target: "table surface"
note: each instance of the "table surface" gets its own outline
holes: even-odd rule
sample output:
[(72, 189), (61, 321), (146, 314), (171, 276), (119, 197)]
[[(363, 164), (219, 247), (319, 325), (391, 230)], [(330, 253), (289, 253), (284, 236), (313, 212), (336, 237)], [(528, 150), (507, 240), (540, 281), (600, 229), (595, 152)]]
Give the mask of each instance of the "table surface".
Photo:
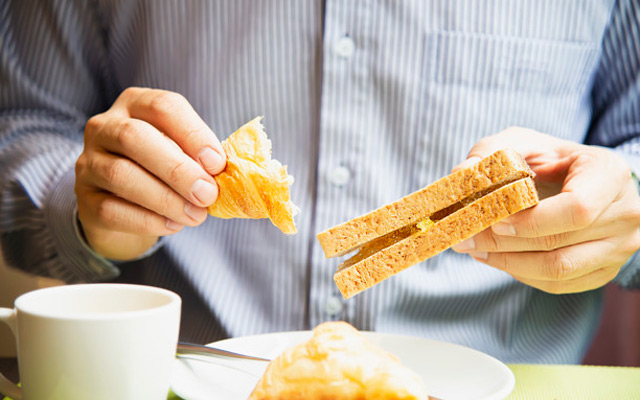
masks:
[[(516, 385), (513, 392), (505, 400), (640, 400), (640, 368), (573, 365), (545, 365), (509, 364), (509, 368), (513, 371), (516, 379)], [(176, 395), (170, 395), (168, 400), (181, 400)]]
[[(514, 390), (505, 400), (640, 400), (640, 368), (568, 365), (542, 365), (510, 364), (509, 368), (513, 371), (516, 379), (516, 385)], [(181, 400), (176, 395), (170, 395), (168, 400)]]
[(640, 400), (640, 368), (591, 366), (567, 365), (518, 365), (512, 364), (508, 366), (513, 372), (516, 379), (516, 386), (507, 400), (635, 400)]

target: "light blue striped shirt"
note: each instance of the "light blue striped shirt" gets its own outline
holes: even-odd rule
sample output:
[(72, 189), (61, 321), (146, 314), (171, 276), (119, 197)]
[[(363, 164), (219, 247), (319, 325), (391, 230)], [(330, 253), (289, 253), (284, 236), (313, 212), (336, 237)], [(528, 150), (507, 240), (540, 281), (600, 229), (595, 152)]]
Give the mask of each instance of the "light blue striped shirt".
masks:
[[(411, 192), (447, 174), (479, 139), (516, 124), (570, 140), (610, 147), (623, 154), (635, 170), (640, 172), (640, 7), (635, 0), (562, 1), (556, 0), (308, 1), (178, 1), (160, 0), (32, 1), (8, 0), (0, 3), (0, 228), (3, 252), (11, 266), (72, 282), (112, 280), (119, 272), (147, 271), (145, 280), (170, 287), (180, 276), (212, 313), (198, 316), (206, 327), (192, 335), (204, 340), (272, 331), (308, 329), (325, 320), (343, 319), (361, 329), (423, 336), (470, 346), (509, 362), (579, 363), (601, 318), (602, 290), (570, 295), (550, 295), (517, 282), (507, 274), (449, 251), (407, 270), (345, 302), (331, 279), (338, 262), (325, 259), (314, 234)], [(264, 123), (274, 145), (274, 157), (285, 163), (296, 180), (291, 195), (302, 211), (296, 218), (299, 234), (284, 236), (267, 220), (209, 220), (165, 239), (152, 255), (117, 266), (94, 255), (76, 232), (73, 165), (82, 148), (82, 128), (89, 117), (108, 108), (123, 89), (130, 86), (162, 88), (183, 94), (221, 139), (258, 114), (265, 116)], [(631, 261), (615, 280), (626, 287), (640, 287), (640, 263)]]

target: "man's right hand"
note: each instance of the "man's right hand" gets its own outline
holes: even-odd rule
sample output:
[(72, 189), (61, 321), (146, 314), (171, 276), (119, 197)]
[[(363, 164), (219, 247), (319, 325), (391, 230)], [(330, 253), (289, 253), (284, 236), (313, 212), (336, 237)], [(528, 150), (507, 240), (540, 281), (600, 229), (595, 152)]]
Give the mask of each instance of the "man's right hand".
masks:
[(76, 176), (75, 191), (78, 202), (78, 216), (88, 242), (96, 252), (108, 258), (119, 260), (130, 260), (144, 254), (160, 237), (178, 232), (185, 226), (197, 226), (205, 220), (207, 215), (205, 207), (215, 202), (219, 190), (213, 177), (225, 168), (226, 156), (218, 139), (183, 96), (169, 91), (141, 88), (128, 88), (119, 96), (110, 109), (89, 119), (85, 127), (84, 148), (76, 163)]

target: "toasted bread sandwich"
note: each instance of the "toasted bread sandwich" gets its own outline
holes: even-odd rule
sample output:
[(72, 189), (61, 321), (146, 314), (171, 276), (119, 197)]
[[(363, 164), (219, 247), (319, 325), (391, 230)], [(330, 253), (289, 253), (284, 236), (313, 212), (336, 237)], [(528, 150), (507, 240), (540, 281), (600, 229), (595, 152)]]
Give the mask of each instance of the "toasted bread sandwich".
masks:
[(473, 165), (459, 170), (417, 191), (368, 213), (321, 232), (317, 236), (326, 257), (338, 257), (357, 250), (355, 255), (340, 265), (334, 279), (344, 298), (348, 298), (419, 262), (423, 261), (480, 232), (507, 216), (538, 204), (538, 195), (532, 179), (533, 173), (524, 159), (517, 153), (507, 148), (491, 154)]

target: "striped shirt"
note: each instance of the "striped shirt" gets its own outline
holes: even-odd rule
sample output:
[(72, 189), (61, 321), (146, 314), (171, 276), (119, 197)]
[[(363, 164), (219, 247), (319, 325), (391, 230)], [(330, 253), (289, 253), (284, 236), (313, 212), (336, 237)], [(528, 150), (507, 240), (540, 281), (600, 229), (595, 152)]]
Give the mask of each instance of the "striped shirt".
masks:
[[(640, 172), (640, 7), (637, 0), (560, 1), (556, 0), (276, 1), (63, 0), (39, 1), (8, 0), (0, 3), (0, 229), (4, 256), (12, 266), (72, 283), (112, 280), (118, 275), (144, 271), (146, 282), (171, 287), (188, 286), (209, 312), (200, 316), (199, 332), (186, 332), (201, 341), (272, 331), (308, 329), (325, 320), (346, 320), (360, 329), (421, 336), (467, 345), (509, 362), (579, 363), (599, 323), (603, 290), (567, 295), (550, 295), (517, 282), (507, 274), (450, 251), (412, 267), (348, 301), (342, 300), (332, 278), (338, 261), (325, 259), (314, 234), (409, 193), (447, 174), (479, 139), (516, 124), (569, 140), (610, 147), (621, 154)], [(117, 265), (94, 254), (82, 240), (76, 228), (73, 165), (82, 148), (82, 128), (90, 116), (108, 109), (121, 91), (130, 86), (161, 88), (182, 93), (221, 139), (256, 115), (262, 115), (277, 159), (285, 163), (295, 179), (291, 196), (302, 211), (296, 218), (299, 234), (285, 237), (266, 220), (209, 220), (165, 239), (152, 253), (138, 260)], [(615, 281), (627, 287), (640, 287), (640, 263), (630, 260)]]

